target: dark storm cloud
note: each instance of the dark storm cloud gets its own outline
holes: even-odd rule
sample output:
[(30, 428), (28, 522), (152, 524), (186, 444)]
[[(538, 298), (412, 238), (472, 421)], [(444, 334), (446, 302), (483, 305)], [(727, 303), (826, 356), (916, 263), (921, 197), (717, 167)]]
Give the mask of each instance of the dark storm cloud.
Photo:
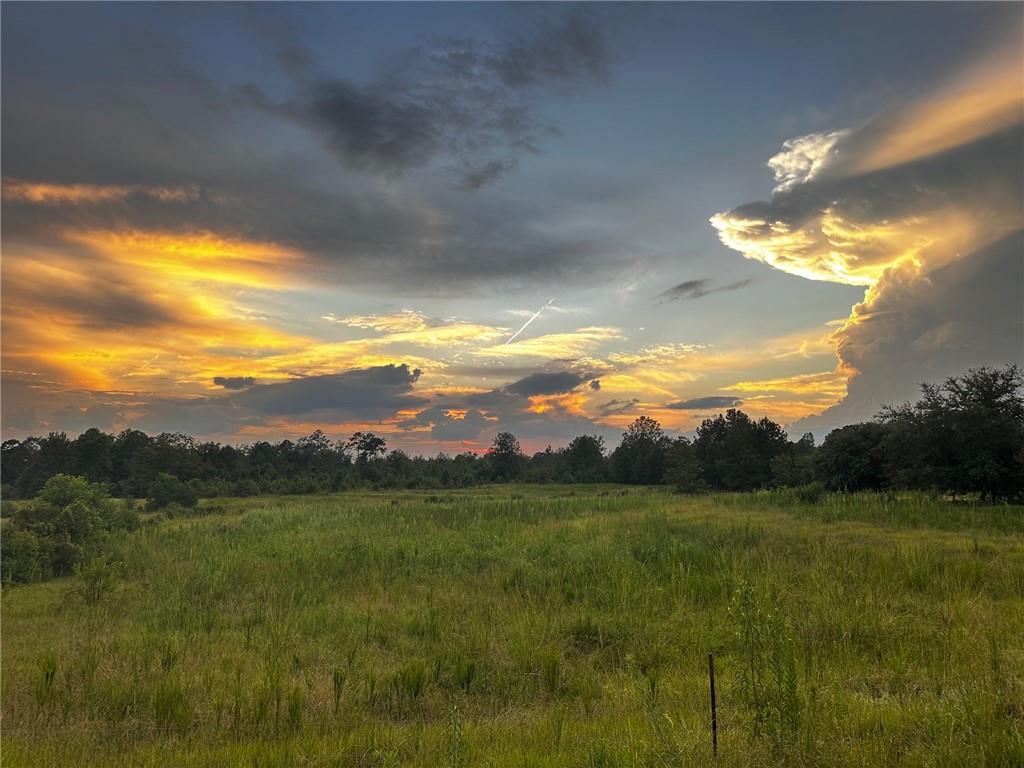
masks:
[(469, 409), (462, 418), (457, 418), (450, 413), (448, 408), (441, 406), (435, 406), (423, 410), (411, 419), (402, 422), (398, 425), (404, 429), (413, 429), (417, 427), (430, 427), (430, 435), (432, 439), (443, 441), (453, 441), (476, 440), (484, 430), (492, 425), (479, 410)]
[(324, 82), (315, 87), (308, 103), (296, 109), (286, 108), (283, 112), (308, 121), (310, 125), (320, 131), (331, 148), (351, 166), (360, 169), (388, 172), (399, 172), (425, 163), (437, 152), (443, 129), (437, 123), (432, 105), (401, 99), (373, 88), (362, 88), (340, 81)]
[[(487, 439), (500, 430), (511, 431), (522, 439), (553, 440), (569, 439), (580, 434), (600, 434), (610, 441), (619, 439), (619, 430), (602, 426), (554, 401), (547, 403), (543, 414), (530, 411), (530, 397), (565, 394), (596, 380), (587, 374), (568, 371), (533, 372), (509, 384), (487, 392), (445, 396), (445, 402), (425, 409), (399, 426), (409, 430), (427, 426), (431, 427), (431, 437), (440, 440), (472, 440)], [(451, 415), (451, 411), (466, 411), (465, 417), (460, 419)]]
[[(428, 404), (425, 399), (412, 394), (412, 388), (421, 372), (404, 364), (390, 364), (328, 375), (311, 376), (269, 385), (257, 385), (224, 395), (204, 397), (173, 397), (102, 392), (66, 392), (40, 382), (4, 376), (3, 428), (21, 433), (60, 430), (74, 434), (94, 426), (106, 430), (128, 426), (154, 434), (166, 431), (209, 436), (217, 435), (236, 436), (246, 428), (264, 426), (280, 417), (313, 414), (317, 418), (331, 419), (374, 420), (392, 417), (400, 410), (413, 409)], [(475, 421), (471, 418), (464, 429)]]
[(589, 79), (597, 83), (608, 83), (610, 75), (611, 52), (602, 29), (593, 17), (577, 8), (564, 14), (561, 18), (538, 30), (534, 37), (513, 43), (505, 51), (486, 59), (487, 64), (494, 69), (503, 83), (512, 88), (521, 88), (553, 81), (566, 81), (580, 79)]
[(889, 281), (872, 307), (872, 313), (843, 332), (839, 352), (843, 360), (861, 372), (849, 380), (848, 393), (842, 402), (820, 414), (795, 423), (793, 430), (810, 430), (821, 436), (838, 425), (870, 419), (883, 405), (918, 399), (920, 382), (938, 382), (972, 367), (1013, 363), (1024, 365), (1024, 232), (1018, 231), (990, 246), (935, 271), (924, 281)]
[(476, 167), (465, 167), (459, 170), (462, 188), (470, 190), (477, 190), (503, 177), (513, 170), (515, 166), (515, 160), (511, 158), (502, 158), (487, 161)]
[(257, 385), (228, 397), (233, 404), (264, 414), (286, 416), (324, 410), (357, 418), (375, 419), (393, 415), (397, 410), (425, 404), (426, 400), (411, 394), (413, 385), (420, 377), (420, 369), (411, 370), (406, 364), (390, 365), (353, 370), (344, 373), (310, 376), (276, 384)]
[(212, 381), (215, 385), (220, 386), (226, 389), (235, 390), (240, 390), (255, 385), (256, 381), (254, 377), (249, 376), (239, 377), (219, 377), (213, 377)]
[[(310, 64), (274, 91), (262, 80), (245, 89), (200, 75), (186, 42), (168, 30), (103, 21), (92, 6), (73, 9), (54, 40), (60, 50), (40, 68), (3, 67), (2, 146), (5, 176), (26, 182), (190, 188), (197, 194), (172, 204), (143, 193), (89, 205), (44, 206), (5, 202), (4, 239), (70, 247), (59, 236), (68, 230), (204, 231), (287, 244), (308, 253), (322, 277), (403, 293), (447, 295), (536, 288), (554, 280), (587, 283), (620, 278), (639, 258), (623, 239), (582, 225), (565, 227), (561, 207), (539, 197), (495, 198), (451, 191), (452, 173), (463, 188), (479, 188), (512, 171), (518, 157), (539, 150), (551, 130), (534, 107), (537, 88), (571, 89), (603, 79), (599, 56), (580, 43), (581, 35), (605, 36), (597, 16), (543, 12), (534, 32), (520, 39), (488, 42), (465, 40), (427, 44), (403, 59), (395, 74), (359, 84)], [(409, 177), (407, 184), (386, 189), (356, 173), (325, 173), (328, 150), (354, 166), (391, 174), (433, 162), (438, 173)], [(24, 21), (16, 38), (10, 14), (5, 16), (4, 57), (26, 57), (31, 46), (44, 44)], [(271, 19), (257, 36), (269, 60), (292, 44)], [(521, 60), (532, 39), (543, 40), (544, 63), (525, 70)], [(296, 122), (321, 137), (329, 150), (297, 138)], [(18, 9), (18, 17), (36, 17), (42, 10)], [(563, 57), (551, 53), (560, 39), (567, 48)]]
[(750, 285), (753, 281), (748, 279), (721, 286), (712, 286), (708, 279), (700, 279), (683, 282), (659, 294), (657, 298), (664, 301), (673, 301), (679, 299), (697, 299), (715, 293), (739, 290)]
[(571, 371), (543, 373), (535, 373), (506, 386), (504, 391), (523, 397), (528, 397), (540, 395), (548, 395), (563, 394), (571, 391), (586, 381), (588, 377)]
[(488, 44), (468, 39), (446, 40), (410, 53), (405, 66), (374, 82), (362, 85), (338, 77), (322, 76), (306, 85), (296, 97), (277, 102), (253, 84), (237, 92), (252, 105), (312, 129), (347, 167), (392, 175), (425, 165), (441, 155), (455, 159), (460, 188), (473, 191), (497, 180), (514, 168), (516, 152), (538, 152), (545, 137), (557, 132), (530, 107), (526, 92), (536, 89), (577, 87), (589, 83), (603, 84), (609, 80), (611, 56), (602, 26), (588, 13), (575, 8), (557, 18), (543, 20), (526, 39)]
[(599, 405), (599, 412), (602, 417), (606, 417), (629, 412), (641, 401), (636, 398), (632, 398), (627, 400), (614, 399)]
[(725, 408), (730, 408), (740, 406), (742, 401), (734, 397), (720, 396), (708, 396), (669, 403), (663, 407), (675, 410), (695, 410)]

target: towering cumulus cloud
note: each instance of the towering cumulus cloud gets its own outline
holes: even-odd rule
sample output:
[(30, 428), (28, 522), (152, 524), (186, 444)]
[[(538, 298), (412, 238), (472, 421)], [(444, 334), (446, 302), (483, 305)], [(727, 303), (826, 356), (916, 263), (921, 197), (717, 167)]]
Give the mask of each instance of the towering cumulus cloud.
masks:
[(1024, 353), (1024, 213), (1024, 77), (1019, 63), (1019, 45), (1000, 52), (922, 100), (860, 126), (791, 139), (769, 163), (778, 183), (770, 200), (743, 205), (710, 219), (724, 244), (750, 258), (803, 278), (865, 286), (865, 296), (833, 336), (840, 371), (850, 376), (847, 398), (820, 416), (807, 419), (801, 426), (819, 430), (871, 415), (880, 403), (910, 398), (919, 382), (949, 375), (973, 365), (1020, 362)]

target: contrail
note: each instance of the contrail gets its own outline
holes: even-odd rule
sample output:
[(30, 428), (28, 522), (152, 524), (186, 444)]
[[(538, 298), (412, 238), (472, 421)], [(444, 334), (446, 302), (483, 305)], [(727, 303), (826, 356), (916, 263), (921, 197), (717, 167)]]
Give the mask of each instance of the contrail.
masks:
[(525, 322), (522, 327), (505, 342), (505, 346), (509, 344), (513, 341), (542, 313), (545, 308), (552, 305), (555, 300), (553, 297), (551, 300), (544, 305)]

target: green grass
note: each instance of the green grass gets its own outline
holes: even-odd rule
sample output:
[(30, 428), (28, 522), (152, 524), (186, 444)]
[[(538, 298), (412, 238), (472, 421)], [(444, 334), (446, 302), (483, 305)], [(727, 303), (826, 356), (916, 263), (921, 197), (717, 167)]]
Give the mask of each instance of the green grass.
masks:
[(1024, 509), (972, 507), (915, 496), (794, 498), (783, 493), (698, 497), (610, 486), (503, 486), (456, 492), (355, 493), (332, 496), (208, 501), (202, 517), (154, 521), (126, 539), (117, 582), (93, 602), (80, 577), (3, 590), (2, 741), (4, 766), (662, 766), (701, 765), (711, 762), (706, 657), (716, 653), (721, 766), (1024, 765)]

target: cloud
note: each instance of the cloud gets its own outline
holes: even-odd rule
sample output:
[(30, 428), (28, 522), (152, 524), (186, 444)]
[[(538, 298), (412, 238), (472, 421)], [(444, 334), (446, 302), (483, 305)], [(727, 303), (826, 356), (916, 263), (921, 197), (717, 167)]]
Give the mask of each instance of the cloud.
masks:
[(679, 299), (697, 299), (714, 293), (739, 290), (754, 282), (750, 279), (739, 281), (722, 286), (712, 287), (709, 280), (701, 279), (683, 282), (672, 287), (658, 295), (658, 299), (673, 301)]
[(598, 410), (601, 417), (605, 418), (630, 412), (641, 402), (638, 398), (631, 398), (626, 400), (613, 399), (598, 406)]
[(426, 408), (400, 424), (401, 428), (412, 433), (429, 430), (431, 437), (438, 440), (485, 441), (497, 431), (508, 430), (537, 447), (570, 439), (582, 433), (600, 434), (609, 440), (618, 440), (619, 430), (593, 422), (581, 409), (587, 393), (595, 391), (588, 384), (594, 380), (588, 373), (562, 370), (534, 372), (507, 384), (484, 392), (468, 392), (460, 395), (449, 392), (444, 395), (444, 403)]
[(544, 138), (556, 131), (534, 112), (525, 97), (528, 90), (557, 86), (564, 87), (608, 82), (611, 56), (603, 29), (590, 12), (575, 8), (553, 17), (540, 17), (530, 35), (518, 40), (485, 43), (468, 39), (446, 39), (411, 52), (404, 67), (392, 68), (386, 77), (364, 85), (326, 76), (305, 85), (303, 92), (291, 100), (275, 101), (253, 84), (237, 92), (250, 105), (305, 126), (316, 132), (343, 163), (353, 169), (395, 175), (425, 165), (441, 155), (455, 159), (460, 188), (473, 191), (497, 180), (514, 168), (516, 153), (537, 152)]
[(572, 332), (550, 334), (519, 340), (509, 344), (503, 344), (479, 349), (476, 354), (485, 358), (506, 358), (515, 357), (549, 359), (578, 359), (602, 344), (624, 338), (619, 328), (598, 326), (580, 328)]
[(148, 197), (161, 202), (170, 203), (192, 202), (199, 199), (200, 191), (196, 186), (174, 187), (150, 187), (138, 185), (61, 184), (33, 182), (17, 179), (4, 178), (2, 184), (2, 198), (9, 203), (23, 203), (48, 206), (65, 205), (92, 205), (114, 202), (122, 202), (133, 196)]
[(813, 180), (832, 160), (836, 144), (850, 133), (845, 130), (816, 134), (812, 134), (787, 140), (783, 144), (783, 150), (768, 160), (768, 166), (773, 172), (776, 182), (775, 192), (785, 192), (793, 187)]
[(232, 390), (240, 390), (255, 385), (256, 379), (251, 376), (236, 376), (230, 377), (216, 376), (211, 380), (215, 385)]
[(438, 441), (475, 441), (492, 424), (480, 411), (473, 409), (461, 411), (446, 408), (442, 406), (435, 406), (422, 410), (410, 419), (400, 422), (399, 428), (410, 430), (420, 427), (430, 427), (429, 433), (431, 438)]
[[(50, 418), (51, 423), (54, 427), (73, 435), (94, 427), (104, 431), (110, 431), (117, 425), (123, 422), (124, 416), (120, 407), (110, 404), (98, 404), (83, 409), (69, 405), (58, 410)], [(32, 426), (38, 428), (38, 424)]]
[[(831, 338), (838, 364), (831, 381), (806, 381), (807, 386), (841, 397), (840, 378), (849, 377), (847, 397), (820, 418), (802, 422), (800, 428), (819, 428), (869, 418), (881, 404), (907, 398), (919, 382), (940, 379), (974, 365), (1020, 361), (1024, 351), (1024, 289), (1021, 276), (1024, 247), (1020, 232), (1024, 222), (1024, 75), (1019, 66), (1019, 42), (933, 93), (857, 127), (793, 140), (770, 163), (779, 183), (770, 200), (746, 204), (711, 217), (723, 243), (750, 258), (805, 278), (865, 286), (865, 296)], [(776, 383), (788, 392), (805, 384), (794, 379)], [(740, 383), (763, 390), (769, 382)]]
[[(50, 258), (46, 260), (22, 259), (12, 249), (6, 251), (3, 274), (6, 315), (14, 308), (19, 308), (19, 322), (31, 315), (48, 316), (50, 324), (59, 318), (80, 328), (90, 330), (158, 327), (188, 323), (188, 317), (174, 303), (139, 289), (135, 282), (101, 264), (94, 264), (90, 270), (72, 262)], [(4, 332), (17, 334), (17, 321), (13, 324), (8, 321)]]
[(871, 295), (855, 307), (851, 319), (836, 335), (837, 352), (842, 364), (857, 372), (848, 381), (849, 394), (843, 401), (818, 415), (798, 422), (796, 428), (823, 434), (836, 425), (871, 418), (882, 405), (917, 399), (919, 383), (940, 381), (974, 366), (1013, 364), (1024, 365), (1024, 231), (1018, 231), (995, 243), (926, 275), (901, 271), (890, 272)]
[[(610, 78), (611, 53), (603, 31), (594, 17), (577, 8), (569, 11), (553, 21), (539, 26), (534, 35), (514, 42), (502, 51), (484, 57), (483, 61), (498, 74), (499, 79), (509, 88), (522, 88), (540, 85), (549, 82), (584, 80), (588, 79), (597, 83), (607, 83)], [(464, 72), (472, 60), (461, 56), (459, 62)]]
[[(495, 39), (429, 40), (396, 56), (394, 65), (374, 78), (356, 83), (329, 71), (334, 61), (310, 61), (293, 68), (265, 94), (208, 77), (177, 26), (158, 22), (114, 23), (84, 6), (56, 21), (31, 8), (6, 19), (8, 49), (15, 58), (59, 39), (62, 59), (75, 61), (75, 67), (4, 68), (4, 174), (23, 186), (18, 194), (48, 201), (44, 204), (4, 200), (4, 251), (13, 241), (66, 245), (62, 232), (153, 233), (185, 239), (199, 231), (246, 242), (273, 243), (302, 254), (304, 264), (290, 263), (262, 286), (279, 289), (313, 274), (318, 284), (342, 284), (414, 295), (464, 296), (548, 286), (553, 280), (590, 284), (624, 275), (642, 259), (629, 240), (583, 218), (566, 225), (564, 197), (553, 189), (546, 198), (457, 194), (451, 184), (470, 188), (493, 183), (524, 157), (543, 147), (552, 130), (539, 112), (542, 100), (600, 84), (611, 68), (606, 13), (596, 10), (531, 9), (517, 16), (522, 35), (503, 31)], [(281, 50), (301, 46), (301, 32), (275, 11), (218, 10), (250, 57), (272, 69)], [(331, 161), (341, 153), (371, 174), (394, 176), (403, 168), (434, 164), (430, 172), (405, 175), (401, 184), (337, 170)], [(429, 110), (424, 136), (404, 123), (410, 104)], [(527, 68), (522, 51), (548, 51)], [(370, 111), (350, 115), (353, 100)], [(584, 45), (587, 34), (603, 42)], [(550, 53), (561, 45), (565, 56)]]
[(535, 373), (506, 386), (505, 391), (524, 397), (529, 397), (537, 395), (561, 394), (569, 392), (585, 382), (588, 376), (569, 371), (542, 373)]
[(724, 396), (706, 396), (702, 397), (668, 403), (663, 407), (674, 410), (694, 410), (728, 408), (736, 407), (742, 404), (742, 401), (734, 397)]
[(339, 415), (371, 420), (393, 415), (396, 411), (427, 403), (425, 399), (411, 394), (413, 386), (422, 373), (419, 369), (411, 370), (407, 364), (390, 364), (336, 374), (303, 377), (276, 384), (256, 385), (229, 397), (231, 403), (265, 415), (285, 416), (310, 413), (316, 411), (331, 411)]
[(724, 388), (746, 393), (780, 393), (810, 395), (817, 395), (836, 400), (841, 399), (846, 393), (846, 383), (847, 377), (842, 371), (828, 371), (819, 373), (803, 374), (780, 378), (737, 382)]
[(468, 166), (460, 169), (461, 181), (461, 188), (469, 190), (477, 190), (497, 181), (512, 171), (515, 167), (516, 163), (513, 158), (501, 158), (489, 160), (477, 166)]

